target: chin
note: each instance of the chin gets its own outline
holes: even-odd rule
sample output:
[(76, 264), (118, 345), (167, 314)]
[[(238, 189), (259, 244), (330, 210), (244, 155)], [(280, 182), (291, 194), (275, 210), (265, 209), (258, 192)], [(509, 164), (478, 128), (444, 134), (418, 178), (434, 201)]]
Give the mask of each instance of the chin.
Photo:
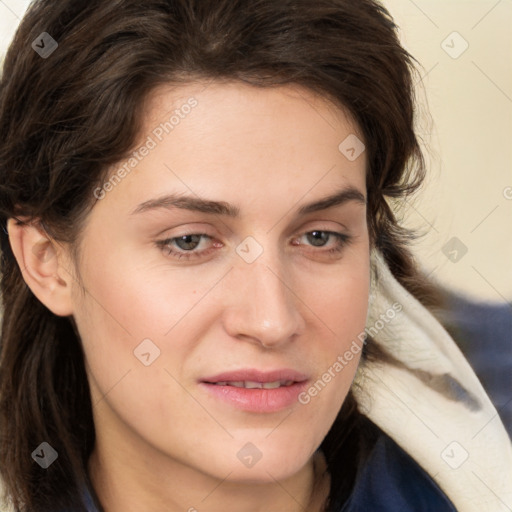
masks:
[(251, 468), (237, 467), (229, 475), (228, 480), (234, 483), (253, 484), (272, 484), (276, 481), (282, 481), (292, 477), (301, 471), (308, 462), (310, 457), (298, 459), (286, 460), (268, 460), (265, 462), (261, 460)]
[[(231, 453), (231, 457), (225, 457), (225, 451), (218, 455), (218, 460), (223, 472), (222, 478), (230, 472), (229, 481), (264, 484), (286, 479), (301, 471), (308, 462), (318, 446), (309, 439), (294, 437), (292, 433), (288, 436), (274, 432), (269, 435), (269, 431), (263, 432), (258, 432), (251, 435), (238, 436), (231, 444), (227, 451)], [(295, 427), (295, 433), (300, 427)]]

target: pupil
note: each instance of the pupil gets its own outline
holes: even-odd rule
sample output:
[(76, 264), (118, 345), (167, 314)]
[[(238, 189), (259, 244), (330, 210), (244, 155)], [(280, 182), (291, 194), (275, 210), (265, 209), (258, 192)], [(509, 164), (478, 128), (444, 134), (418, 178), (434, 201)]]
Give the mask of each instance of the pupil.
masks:
[(180, 249), (185, 250), (190, 249), (194, 249), (200, 241), (200, 235), (186, 235), (176, 239), (176, 243)]
[(325, 244), (329, 236), (330, 235), (326, 232), (320, 231), (314, 231), (312, 232), (307, 234), (309, 241), (315, 246), (321, 246)]

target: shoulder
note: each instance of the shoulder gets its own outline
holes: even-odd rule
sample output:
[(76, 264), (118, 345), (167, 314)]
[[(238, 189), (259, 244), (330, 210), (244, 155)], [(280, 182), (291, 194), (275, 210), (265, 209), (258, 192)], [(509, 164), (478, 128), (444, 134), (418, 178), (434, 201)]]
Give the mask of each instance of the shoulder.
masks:
[(429, 475), (403, 450), (388, 436), (382, 430), (369, 456), (357, 476), (353, 491), (348, 501), (338, 512), (361, 512), (370, 510), (374, 512), (425, 512), (434, 510), (438, 512), (456, 512), (455, 507)]

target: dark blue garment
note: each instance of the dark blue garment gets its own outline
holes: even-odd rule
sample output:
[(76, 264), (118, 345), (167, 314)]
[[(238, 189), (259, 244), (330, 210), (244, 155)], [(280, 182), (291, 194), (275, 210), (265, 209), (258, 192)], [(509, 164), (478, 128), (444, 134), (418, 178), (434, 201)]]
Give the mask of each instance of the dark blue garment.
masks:
[[(381, 431), (379, 436), (365, 464), (358, 474), (353, 490), (349, 499), (337, 512), (456, 512), (455, 508), (443, 492), (425, 471), (387, 435)], [(86, 492), (86, 501), (89, 512), (98, 512), (94, 506), (90, 494)]]
[(339, 512), (457, 512), (454, 506), (439, 487), (423, 469), (386, 434), (381, 433), (374, 447), (363, 468), (358, 474), (351, 496)]
[(476, 302), (462, 295), (446, 290), (445, 292), (448, 303), (446, 318), (443, 322), (449, 329), (453, 337), (469, 361), (483, 385), (501, 418), (510, 437), (512, 437), (512, 303), (502, 302)]

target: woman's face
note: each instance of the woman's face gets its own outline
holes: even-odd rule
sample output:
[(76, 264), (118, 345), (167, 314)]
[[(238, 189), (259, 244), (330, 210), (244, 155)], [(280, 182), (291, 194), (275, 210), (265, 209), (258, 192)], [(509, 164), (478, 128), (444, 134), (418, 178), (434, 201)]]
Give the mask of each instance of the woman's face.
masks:
[(289, 477), (306, 465), (330, 428), (348, 392), (359, 362), (358, 335), (364, 330), (369, 296), (369, 243), (366, 219), (365, 156), (357, 127), (340, 111), (305, 90), (293, 87), (258, 88), (232, 83), (162, 88), (151, 97), (136, 154), (114, 168), (112, 178), (93, 193), (98, 199), (83, 232), (78, 270), (85, 294), (76, 285), (72, 295), (74, 316), (84, 347), (100, 456), (115, 455), (144, 472), (173, 467), (235, 481), (265, 482)]

